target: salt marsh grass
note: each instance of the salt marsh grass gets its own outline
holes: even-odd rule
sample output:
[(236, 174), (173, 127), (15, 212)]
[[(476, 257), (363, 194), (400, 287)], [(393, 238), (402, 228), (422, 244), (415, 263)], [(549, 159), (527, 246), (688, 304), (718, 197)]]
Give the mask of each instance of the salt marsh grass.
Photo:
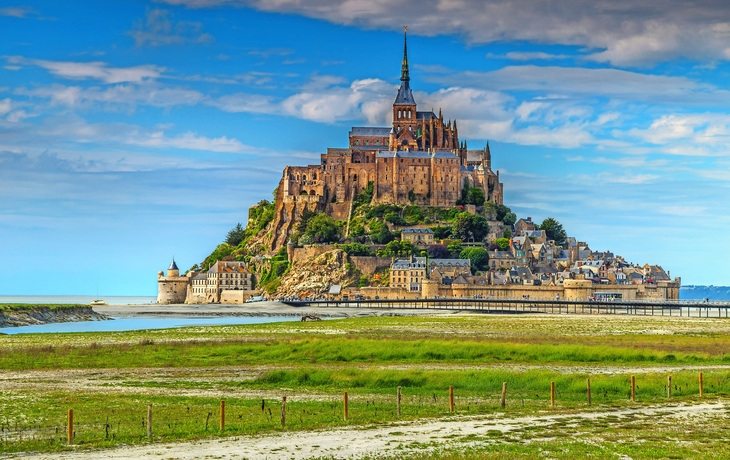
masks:
[[(705, 400), (726, 400), (730, 394), (730, 321), (717, 320), (627, 317), (461, 316), (447, 317), (391, 317), (363, 318), (310, 323), (286, 323), (104, 333), (40, 334), (0, 336), (0, 452), (64, 450), (65, 446), (65, 413), (71, 407), (75, 412), (76, 444), (95, 447), (147, 443), (145, 423), (146, 405), (152, 404), (154, 413), (153, 442), (218, 437), (218, 402), (226, 399), (227, 419), (224, 435), (244, 435), (345, 426), (371, 426), (394, 421), (493, 414), (525, 416), (653, 405), (699, 402), (698, 371), (703, 371)], [(570, 429), (561, 426), (540, 449), (551, 452), (559, 446), (575, 458), (587, 453), (599, 459), (606, 447), (597, 440), (592, 446), (559, 437)], [(502, 442), (490, 458), (528, 458), (540, 444), (516, 442)], [(483, 450), (438, 451), (438, 446), (403, 458), (485, 458)], [(350, 393), (349, 421), (342, 417), (342, 391)], [(402, 416), (396, 416), (395, 393), (398, 386), (403, 388)], [(448, 386), (455, 388), (456, 410), (452, 415), (448, 409)], [(630, 375), (637, 376), (637, 402), (630, 402)], [(280, 425), (281, 399), (287, 395), (287, 426)], [(556, 383), (556, 409), (549, 408), (550, 381)], [(591, 378), (593, 408), (586, 405), (586, 380)], [(507, 382), (507, 405), (503, 410), (499, 402), (503, 382)], [(654, 429), (651, 425), (634, 427), (639, 436), (649, 436)], [(629, 430), (608, 423), (618, 440)], [(672, 374), (672, 400), (667, 400), (667, 374)], [(523, 434), (534, 439), (544, 434)]]

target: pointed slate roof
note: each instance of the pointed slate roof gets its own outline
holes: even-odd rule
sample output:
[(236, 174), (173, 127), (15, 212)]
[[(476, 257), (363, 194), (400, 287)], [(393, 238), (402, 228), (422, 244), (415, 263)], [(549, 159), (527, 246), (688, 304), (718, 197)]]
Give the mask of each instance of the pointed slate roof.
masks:
[(179, 270), (174, 259), (174, 257), (172, 261), (172, 262), (169, 267), (168, 270)]
[(416, 105), (416, 103), (409, 85), (410, 78), (409, 75), (409, 68), (407, 56), (407, 40), (406, 33), (404, 30), (404, 55), (402, 63), (401, 78), (400, 77), (401, 83), (394, 105)]

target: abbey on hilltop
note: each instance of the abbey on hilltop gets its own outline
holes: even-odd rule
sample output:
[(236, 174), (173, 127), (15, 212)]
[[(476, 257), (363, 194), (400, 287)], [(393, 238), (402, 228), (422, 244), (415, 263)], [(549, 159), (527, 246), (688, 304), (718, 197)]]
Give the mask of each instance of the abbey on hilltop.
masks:
[(329, 148), (321, 157), (320, 164), (305, 166), (286, 166), (276, 196), (277, 208), (274, 237), (271, 248), (281, 247), (294, 222), (305, 208), (314, 211), (324, 211), (339, 220), (346, 220), (355, 196), (372, 184), (372, 203), (414, 204), (439, 207), (453, 207), (465, 186), (482, 188), (486, 199), (502, 205), (503, 187), (499, 180), (499, 174), (491, 169), (491, 154), (488, 144), (481, 150), (468, 150), (465, 142), (460, 142), (456, 120), (445, 122), (440, 109), (437, 116), (433, 111), (419, 111), (410, 86), (410, 81), (406, 37), (404, 33), (404, 50), (399, 88), (392, 109), (392, 125), (388, 127), (353, 127), (349, 133), (349, 144), (347, 148)]

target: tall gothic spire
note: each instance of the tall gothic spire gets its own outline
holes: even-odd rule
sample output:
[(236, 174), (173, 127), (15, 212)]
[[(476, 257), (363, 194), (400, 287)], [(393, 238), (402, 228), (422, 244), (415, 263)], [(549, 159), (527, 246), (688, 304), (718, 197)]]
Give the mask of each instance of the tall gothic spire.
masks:
[[(410, 81), (407, 54), (407, 45), (406, 36), (407, 26), (404, 26), (404, 54), (402, 64), (401, 79), (400, 77), (401, 83), (394, 105), (417, 105), (413, 97), (409, 84), (409, 79)], [(413, 120), (417, 117), (413, 113)]]
[(407, 26), (404, 26), (404, 53), (403, 57), (402, 66), (401, 76), (400, 80), (408, 85), (409, 79), (410, 81), (409, 74), (409, 70), (407, 54)]

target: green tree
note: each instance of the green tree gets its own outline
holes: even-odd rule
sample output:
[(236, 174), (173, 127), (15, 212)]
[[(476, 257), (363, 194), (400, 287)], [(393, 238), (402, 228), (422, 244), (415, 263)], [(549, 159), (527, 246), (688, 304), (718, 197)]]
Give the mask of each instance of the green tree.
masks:
[(471, 262), (471, 268), (473, 272), (484, 270), (488, 268), (489, 257), (488, 253), (485, 249), (481, 248), (466, 248), (459, 253), (459, 258), (464, 259), (469, 259)]
[(501, 221), (504, 219), (507, 213), (511, 212), (510, 208), (502, 204), (500, 204), (496, 206), (496, 220)]
[(412, 243), (408, 241), (403, 241), (395, 240), (386, 244), (385, 253), (386, 256), (404, 256), (411, 255), (416, 253), (417, 249)]
[(441, 244), (433, 244), (428, 246), (428, 254), (430, 258), (438, 259), (449, 258), (450, 254), (449, 250), (445, 245)]
[(309, 220), (317, 215), (317, 213), (306, 208), (303, 211), (296, 229), (300, 233), (305, 233), (306, 231)]
[(457, 240), (452, 242), (448, 244), (447, 248), (450, 253), (451, 254), (458, 255), (463, 249), (461, 242)]
[(511, 226), (515, 224), (517, 217), (515, 213), (509, 212), (503, 217), (502, 222), (506, 225)]
[(308, 220), (306, 227), (305, 235), (310, 236), (315, 243), (322, 243), (335, 242), (339, 240), (339, 228), (335, 220), (330, 216), (324, 213), (320, 213)]
[(487, 219), (479, 215), (474, 215), (464, 212), (457, 216), (454, 222), (452, 233), (453, 237), (466, 241), (472, 241), (477, 242), (481, 241), (487, 236), (489, 229)]
[(472, 187), (467, 190), (465, 200), (466, 204), (470, 204), (478, 206), (482, 206), (485, 202), (485, 197), (484, 192), (481, 188), (477, 187)]
[(505, 229), (503, 233), (503, 237), (509, 239), (511, 239), (513, 235), (511, 230), (509, 227), (505, 228)]
[(387, 225), (381, 223), (378, 229), (371, 233), (370, 236), (373, 243), (380, 244), (386, 244), (394, 239), (393, 238), (392, 232), (388, 229)]
[(562, 225), (555, 219), (551, 217), (548, 217), (540, 224), (539, 229), (545, 231), (548, 240), (554, 240), (557, 245), (564, 245), (567, 235)]
[(437, 240), (441, 240), (450, 237), (452, 232), (452, 227), (450, 226), (438, 226), (436, 227), (431, 227), (431, 230), (434, 231), (434, 238)]
[(244, 237), (245, 231), (241, 223), (238, 223), (233, 229), (229, 231), (226, 237), (225, 242), (233, 247), (237, 246), (242, 241)]
[(371, 248), (367, 245), (357, 242), (352, 243), (341, 245), (342, 250), (349, 255), (354, 256), (369, 256), (373, 255)]
[(509, 238), (503, 238), (505, 237), (496, 239), (495, 243), (501, 251), (506, 251), (509, 247)]

